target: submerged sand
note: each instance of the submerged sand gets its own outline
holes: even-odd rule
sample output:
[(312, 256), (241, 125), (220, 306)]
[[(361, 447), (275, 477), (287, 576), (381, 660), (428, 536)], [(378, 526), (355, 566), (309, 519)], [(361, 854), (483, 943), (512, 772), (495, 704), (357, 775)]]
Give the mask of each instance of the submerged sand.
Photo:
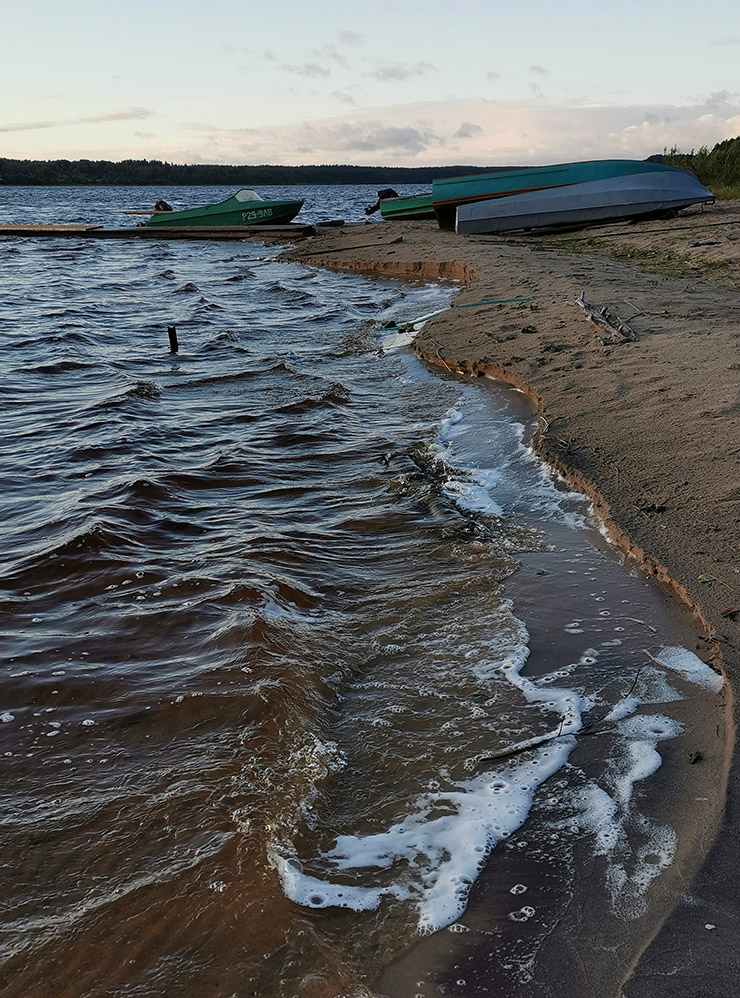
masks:
[[(458, 281), (463, 287), (450, 310), (428, 322), (415, 339), (414, 350), (428, 362), (465, 375), (490, 375), (523, 389), (537, 405), (542, 427), (535, 445), (546, 461), (591, 497), (614, 539), (693, 608), (706, 630), (704, 658), (729, 679), (726, 726), (734, 734), (734, 693), (740, 678), (740, 203), (720, 202), (709, 208), (691, 208), (675, 219), (618, 224), (570, 232), (469, 237), (441, 231), (434, 222), (382, 223), (322, 229), (285, 255), (314, 265), (399, 277)], [(736, 927), (740, 922), (740, 865), (732, 819), (740, 800), (740, 780), (733, 738), (725, 739), (727, 782), (705, 788), (716, 804), (692, 854), (683, 856), (669, 892), (660, 902), (665, 917), (656, 936), (637, 945), (638, 965), (624, 967), (626, 998), (734, 996), (740, 963), (736, 947)], [(613, 336), (575, 300), (580, 297), (595, 311), (606, 308), (615, 327), (627, 323), (636, 340)], [(512, 298), (533, 298), (524, 302), (502, 302)]]

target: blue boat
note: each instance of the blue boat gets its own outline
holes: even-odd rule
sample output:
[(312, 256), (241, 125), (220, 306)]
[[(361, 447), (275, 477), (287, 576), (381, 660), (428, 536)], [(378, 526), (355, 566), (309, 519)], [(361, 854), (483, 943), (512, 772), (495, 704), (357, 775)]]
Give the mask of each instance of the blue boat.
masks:
[(659, 163), (629, 160), (598, 160), (491, 172), (434, 180), (432, 187), (432, 202), (440, 228), (454, 230), (456, 221), (456, 211), (459, 206), (478, 201), (538, 190), (601, 180), (633, 174), (670, 171), (672, 168)]
[(494, 198), (459, 206), (457, 210), (456, 232), (466, 234), (487, 233), (568, 225), (580, 226), (621, 220), (670, 215), (682, 208), (695, 204), (712, 203), (715, 199), (713, 194), (701, 184), (695, 175), (680, 169), (672, 169), (667, 172), (642, 173)]

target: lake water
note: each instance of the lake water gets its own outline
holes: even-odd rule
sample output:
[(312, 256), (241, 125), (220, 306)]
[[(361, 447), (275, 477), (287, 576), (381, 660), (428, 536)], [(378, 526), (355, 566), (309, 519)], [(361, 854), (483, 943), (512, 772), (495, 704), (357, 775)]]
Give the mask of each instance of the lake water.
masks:
[[(576, 898), (590, 898), (611, 926), (645, 918), (652, 888), (674, 861), (681, 830), (670, 815), (671, 783), (662, 761), (716, 708), (721, 682), (693, 653), (702, 646), (694, 624), (666, 593), (611, 551), (583, 498), (549, 475), (528, 447), (536, 418), (521, 394), (488, 381), (439, 376), (415, 359), (395, 326), (448, 306), (454, 285), (400, 284), (277, 261), (280, 249), (257, 243), (0, 239), (1, 558), (0, 562), (3, 921), (0, 930), (6, 994), (284, 996), (487, 994), (492, 981), (506, 995), (528, 995), (538, 982), (537, 956)], [(177, 207), (226, 198), (231, 189), (0, 188), (0, 222), (135, 224), (123, 211), (149, 207), (161, 196)], [(302, 220), (362, 220), (374, 188), (306, 188)], [(497, 954), (483, 977), (459, 977), (454, 962), (471, 939)], [(178, 327), (180, 353), (168, 353), (169, 325)], [(412, 956), (422, 943), (435, 959), (422, 967)]]

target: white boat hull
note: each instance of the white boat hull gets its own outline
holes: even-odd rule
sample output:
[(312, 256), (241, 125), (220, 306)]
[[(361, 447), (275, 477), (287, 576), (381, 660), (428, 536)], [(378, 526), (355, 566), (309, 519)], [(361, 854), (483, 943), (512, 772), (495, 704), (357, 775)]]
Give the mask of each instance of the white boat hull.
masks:
[(714, 202), (714, 197), (693, 175), (681, 169), (674, 172), (642, 173), (500, 197), (457, 207), (456, 232), (467, 234), (479, 234), (562, 225), (585, 224), (633, 218), (676, 210), (693, 204)]

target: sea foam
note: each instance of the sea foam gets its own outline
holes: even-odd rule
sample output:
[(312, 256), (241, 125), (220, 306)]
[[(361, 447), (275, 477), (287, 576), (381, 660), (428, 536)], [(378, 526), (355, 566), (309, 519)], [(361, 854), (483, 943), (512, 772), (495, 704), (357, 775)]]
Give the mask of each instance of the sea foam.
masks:
[[(538, 787), (562, 766), (577, 742), (569, 736), (540, 749), (526, 762), (458, 784), (455, 790), (424, 795), (416, 803), (416, 811), (384, 832), (368, 835), (340, 835), (332, 848), (320, 857), (328, 868), (327, 877), (308, 876), (291, 856), (274, 853), (271, 860), (280, 875), (285, 895), (301, 905), (317, 908), (340, 906), (359, 911), (376, 908), (384, 896), (412, 901), (417, 908), (419, 931), (431, 933), (455, 922), (465, 909), (470, 889), (491, 850), (525, 823)], [(398, 868), (395, 881), (380, 887), (360, 886), (351, 882), (338, 883), (328, 877), (357, 870), (390, 870)]]
[(655, 657), (656, 661), (665, 667), (680, 674), (685, 680), (715, 692), (719, 692), (723, 686), (723, 677), (689, 650), (678, 646), (665, 646)]

